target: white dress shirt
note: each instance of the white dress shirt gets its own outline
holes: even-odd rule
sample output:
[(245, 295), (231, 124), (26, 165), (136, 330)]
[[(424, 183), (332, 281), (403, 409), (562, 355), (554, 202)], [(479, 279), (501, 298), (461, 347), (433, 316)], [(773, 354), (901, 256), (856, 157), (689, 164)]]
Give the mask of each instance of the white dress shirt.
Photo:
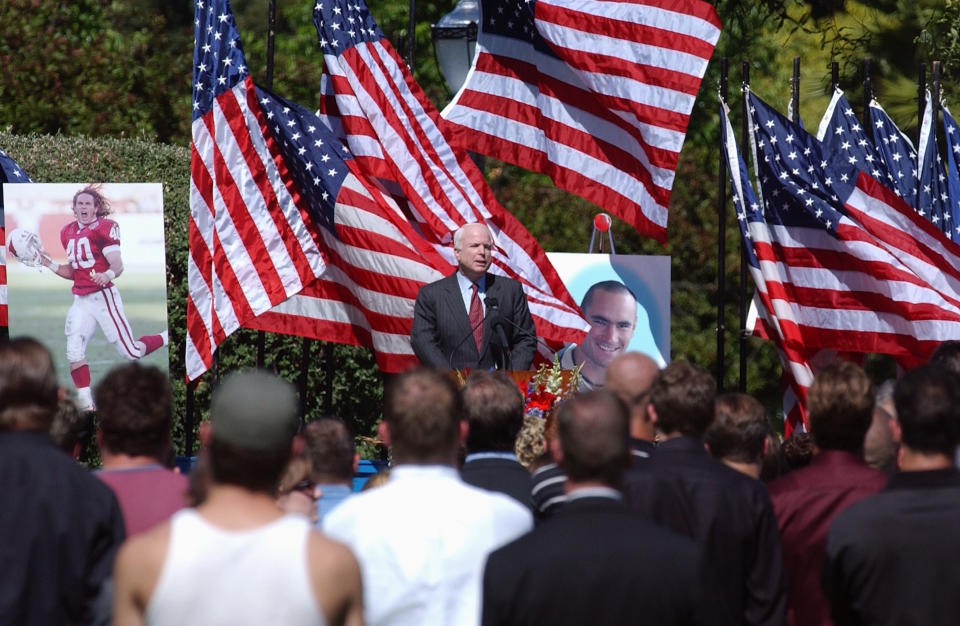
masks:
[(529, 510), (508, 496), (475, 488), (462, 482), (455, 468), (441, 465), (401, 465), (393, 468), (388, 484), (357, 495), (346, 501), (324, 519), (323, 528), (330, 537), (349, 545), (359, 561), (363, 577), (365, 622), (367, 626), (404, 625), (415, 626), (436, 625), (469, 626), (480, 623), (482, 573), (487, 554), (532, 529), (533, 519)]
[(481, 306), (481, 310), (485, 315), (486, 309), (485, 301), (486, 291), (486, 279), (484, 275), (475, 283), (465, 276), (460, 271), (456, 271), (456, 275), (462, 298), (464, 302), (465, 310), (469, 313), (472, 296), (472, 285), (476, 284), (478, 287), (478, 296)]

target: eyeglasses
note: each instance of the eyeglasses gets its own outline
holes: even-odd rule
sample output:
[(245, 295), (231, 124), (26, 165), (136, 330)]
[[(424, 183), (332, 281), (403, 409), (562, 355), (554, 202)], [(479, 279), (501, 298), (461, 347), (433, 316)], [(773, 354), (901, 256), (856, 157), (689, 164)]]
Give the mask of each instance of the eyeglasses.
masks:
[(302, 480), (291, 487), (289, 491), (291, 492), (298, 491), (314, 500), (315, 487), (316, 487), (315, 483), (309, 480)]

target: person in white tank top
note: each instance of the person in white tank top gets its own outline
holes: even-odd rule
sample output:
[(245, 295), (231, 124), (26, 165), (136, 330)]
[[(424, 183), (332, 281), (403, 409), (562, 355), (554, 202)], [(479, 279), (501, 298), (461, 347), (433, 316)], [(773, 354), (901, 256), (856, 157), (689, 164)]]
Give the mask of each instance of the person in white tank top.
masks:
[(309, 518), (283, 514), (274, 501), (274, 488), (288, 460), (302, 450), (303, 442), (295, 435), (298, 423), (297, 396), (291, 385), (267, 373), (250, 371), (232, 375), (216, 390), (211, 405), (211, 422), (202, 425), (200, 435), (207, 452), (212, 481), (205, 501), (195, 509), (183, 509), (169, 521), (124, 543), (115, 564), (114, 624), (121, 626), (137, 624), (180, 626), (184, 624), (280, 625), (363, 625), (360, 567), (349, 549), (311, 529)]

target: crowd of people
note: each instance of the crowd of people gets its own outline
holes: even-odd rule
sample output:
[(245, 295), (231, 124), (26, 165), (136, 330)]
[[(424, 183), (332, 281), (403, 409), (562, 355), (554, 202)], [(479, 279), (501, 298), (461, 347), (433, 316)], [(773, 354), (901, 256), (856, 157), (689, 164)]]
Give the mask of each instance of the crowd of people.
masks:
[(189, 478), (171, 469), (171, 404), (168, 378), (157, 369), (132, 362), (114, 369), (94, 390), (101, 469), (90, 472), (71, 457), (78, 449), (76, 412), (65, 411), (50, 352), (31, 338), (0, 343), (0, 568), (0, 624), (364, 624), (379, 625), (699, 624), (959, 624), (960, 480), (955, 457), (960, 434), (960, 341), (943, 344), (930, 361), (877, 388), (860, 366), (840, 359), (818, 372), (808, 394), (809, 430), (780, 442), (761, 403), (746, 394), (718, 394), (711, 374), (684, 360), (663, 367), (643, 354), (626, 352), (608, 363), (601, 388), (575, 394), (558, 405), (548, 428), (524, 415), (524, 396), (511, 378), (496, 371), (474, 371), (460, 388), (447, 373), (423, 367), (392, 377), (385, 389), (379, 437), (390, 450), (391, 468), (357, 494), (351, 487), (359, 458), (345, 422), (325, 415), (300, 428), (297, 394), (289, 383), (261, 370), (233, 373), (217, 388), (200, 432), (202, 452)]

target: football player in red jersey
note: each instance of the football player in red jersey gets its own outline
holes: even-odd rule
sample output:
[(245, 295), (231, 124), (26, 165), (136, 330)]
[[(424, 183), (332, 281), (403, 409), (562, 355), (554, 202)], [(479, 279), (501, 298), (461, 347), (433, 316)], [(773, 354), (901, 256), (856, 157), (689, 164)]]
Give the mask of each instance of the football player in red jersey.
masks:
[(110, 212), (109, 202), (102, 194), (98, 186), (89, 185), (73, 196), (73, 209), (76, 219), (61, 230), (60, 237), (69, 262), (62, 265), (54, 263), (47, 253), (42, 252), (42, 264), (58, 275), (73, 282), (74, 301), (67, 313), (65, 328), (67, 339), (67, 357), (82, 409), (93, 409), (93, 402), (90, 387), (90, 370), (85, 358), (87, 344), (99, 326), (108, 340), (125, 359), (136, 360), (169, 343), (167, 331), (135, 338), (124, 313), (121, 297), (113, 282), (123, 271), (118, 224), (106, 217)]

